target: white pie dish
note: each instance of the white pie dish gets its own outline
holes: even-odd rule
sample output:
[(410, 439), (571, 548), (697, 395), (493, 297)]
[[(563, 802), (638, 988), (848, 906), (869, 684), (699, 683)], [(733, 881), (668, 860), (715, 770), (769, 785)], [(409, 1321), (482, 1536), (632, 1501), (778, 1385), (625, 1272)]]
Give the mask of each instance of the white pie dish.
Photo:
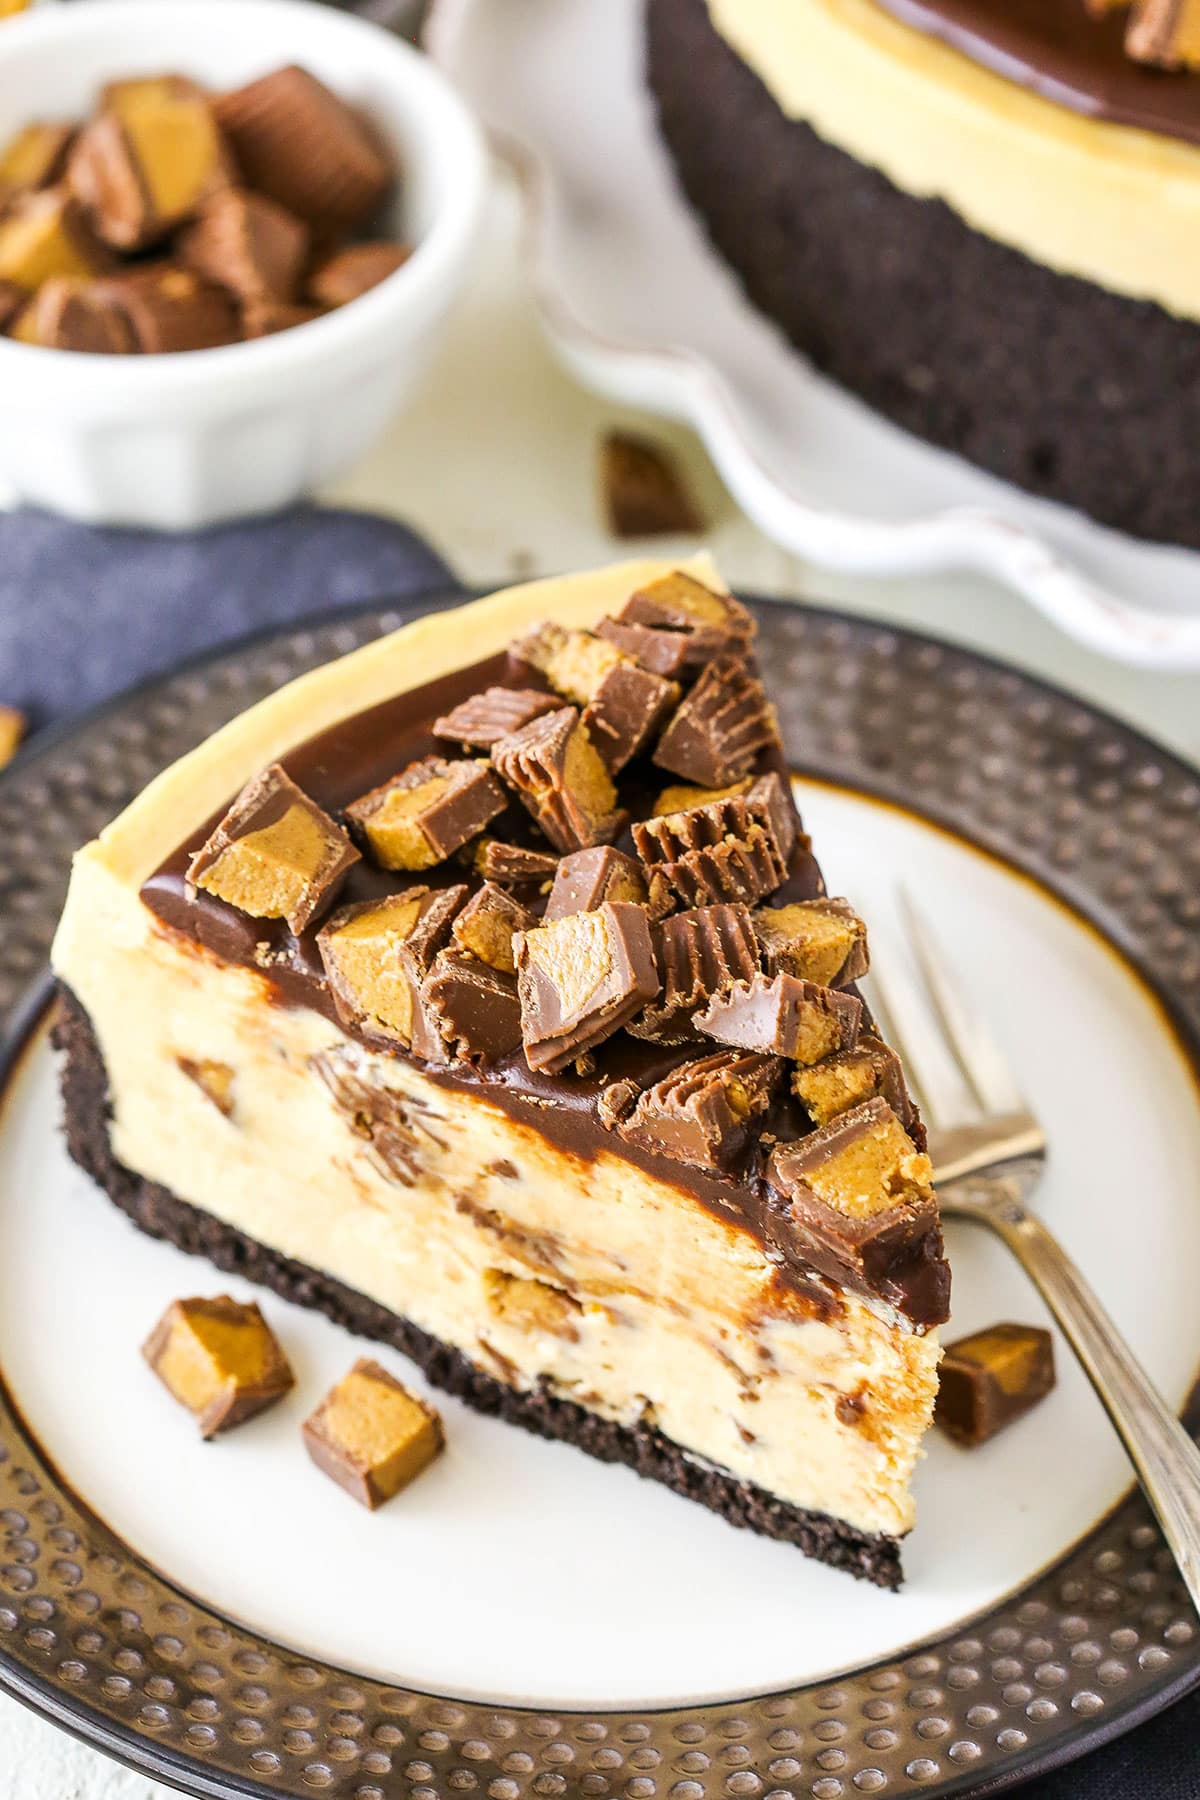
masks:
[(380, 435), (428, 360), (431, 342), (464, 279), (474, 242), (485, 178), (485, 153), (473, 119), (436, 68), (406, 44), (358, 19), (300, 0), (95, 0), (86, 7), (47, 7), (11, 22), (0, 37), (0, 141), (33, 117), (82, 117), (103, 80), (126, 74), (179, 69), (215, 87), (232, 87), (289, 61), (302, 64), (370, 115), (394, 149), (403, 176), (389, 226), (417, 247), (401, 270), (343, 309), (268, 338), (197, 352), (129, 358), (50, 350), (0, 338), (0, 479), (16, 499), (93, 522), (188, 529), (284, 506), (344, 470)]

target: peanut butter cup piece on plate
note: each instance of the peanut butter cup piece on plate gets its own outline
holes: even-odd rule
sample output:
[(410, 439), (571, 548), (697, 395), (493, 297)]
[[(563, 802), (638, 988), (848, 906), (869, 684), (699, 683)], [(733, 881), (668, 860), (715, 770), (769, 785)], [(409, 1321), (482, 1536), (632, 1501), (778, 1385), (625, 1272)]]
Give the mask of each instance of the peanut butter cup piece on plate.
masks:
[(295, 1382), (289, 1365), (257, 1305), (221, 1296), (178, 1300), (170, 1306), (143, 1346), (143, 1356), (176, 1400), (193, 1412), (205, 1439), (232, 1428), (272, 1406), (290, 1390)]
[(602, 503), (610, 532), (618, 538), (697, 533), (704, 529), (704, 522), (685, 483), (675, 458), (665, 447), (636, 436), (616, 431), (605, 434), (599, 450), (599, 473)]
[(939, 1390), (935, 1408), (935, 1422), (956, 1442), (971, 1449), (984, 1443), (1032, 1409), (1053, 1390), (1056, 1380), (1053, 1341), (1049, 1330), (1015, 1323), (997, 1323), (946, 1346), (940, 1370)]
[(345, 1378), (334, 1387), (302, 1427), (305, 1447), (316, 1466), (370, 1511), (394, 1497), (432, 1462), (444, 1445), (441, 1419), (434, 1409), (412, 1394), (372, 1358), (360, 1358)]

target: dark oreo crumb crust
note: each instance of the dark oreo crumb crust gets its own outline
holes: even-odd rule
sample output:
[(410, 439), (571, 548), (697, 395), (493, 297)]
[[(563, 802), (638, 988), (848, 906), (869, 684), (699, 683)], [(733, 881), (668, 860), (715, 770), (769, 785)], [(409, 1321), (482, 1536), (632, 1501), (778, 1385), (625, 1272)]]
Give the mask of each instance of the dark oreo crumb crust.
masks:
[(1195, 500), (1200, 438), (1200, 325), (1048, 268), (972, 229), (942, 201), (917, 199), (784, 114), (763, 84), (714, 29), (704, 0), (649, 0), (647, 11), (648, 76), (662, 131), (686, 193), (751, 297), (820, 368), (899, 424), (1042, 496), (1064, 501), (1130, 533), (1200, 548), (1200, 511)]
[(621, 1463), (717, 1513), (731, 1523), (798, 1546), (805, 1554), (885, 1588), (897, 1589), (903, 1580), (896, 1538), (861, 1532), (827, 1515), (790, 1506), (749, 1484), (690, 1461), (678, 1447), (654, 1428), (622, 1426), (545, 1392), (520, 1393), (483, 1372), (458, 1351), (330, 1277), (284, 1257), (124, 1167), (114, 1158), (109, 1137), (110, 1103), (106, 1070), (89, 1018), (73, 996), (61, 989), (53, 1042), (63, 1054), (61, 1077), (67, 1144), (73, 1158), (140, 1229), (189, 1253), (206, 1256), (216, 1267), (271, 1289), (283, 1298), (317, 1310), (355, 1334), (388, 1343), (416, 1362), (431, 1382), (484, 1413), (500, 1417), (543, 1437), (567, 1441), (601, 1461)]

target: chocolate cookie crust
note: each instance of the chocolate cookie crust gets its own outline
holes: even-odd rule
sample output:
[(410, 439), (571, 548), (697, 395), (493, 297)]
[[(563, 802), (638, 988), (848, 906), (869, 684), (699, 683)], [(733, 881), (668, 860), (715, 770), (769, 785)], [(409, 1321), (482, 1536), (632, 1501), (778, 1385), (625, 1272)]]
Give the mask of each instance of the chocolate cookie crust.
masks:
[(67, 989), (61, 987), (53, 1039), (62, 1056), (61, 1078), (67, 1146), (72, 1157), (142, 1231), (278, 1293), (281, 1297), (316, 1310), (358, 1335), (386, 1342), (416, 1362), (430, 1381), (479, 1411), (518, 1424), (537, 1435), (570, 1443), (599, 1460), (620, 1463), (721, 1515), (727, 1522), (796, 1545), (807, 1555), (887, 1589), (898, 1589), (902, 1581), (899, 1540), (888, 1535), (862, 1532), (828, 1515), (790, 1506), (750, 1484), (697, 1461), (653, 1427), (618, 1425), (541, 1389), (522, 1393), (484, 1373), (462, 1354), (362, 1294), (321, 1273), (277, 1253), (123, 1166), (113, 1155), (109, 1132), (111, 1105), (105, 1065), (87, 1014)]
[(713, 27), (704, 0), (648, 0), (647, 74), (662, 132), (688, 197), (751, 298), (817, 366), (898, 424), (1041, 496), (1078, 506), (1105, 524), (1142, 536), (1200, 548), (1200, 520), (1194, 503), (1196, 443), (1200, 440), (1200, 325), (1046, 267), (974, 230), (942, 201), (915, 198), (783, 113), (767, 89)]

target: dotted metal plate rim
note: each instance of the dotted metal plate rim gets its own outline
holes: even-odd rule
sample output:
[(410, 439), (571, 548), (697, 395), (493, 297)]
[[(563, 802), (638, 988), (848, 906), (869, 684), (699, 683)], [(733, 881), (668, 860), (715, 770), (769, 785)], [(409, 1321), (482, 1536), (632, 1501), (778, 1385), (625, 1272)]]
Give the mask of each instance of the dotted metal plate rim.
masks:
[[(651, 1710), (535, 1710), (425, 1695), (314, 1661), (240, 1626), (176, 1588), (105, 1527), (57, 1475), (23, 1425), (0, 1375), (0, 1685), (51, 1720), (133, 1767), (197, 1796), (335, 1796), (339, 1800), (558, 1800), (800, 1800), (854, 1800), (858, 1794), (991, 1794), (1097, 1747), (1200, 1683), (1200, 1630), (1141, 1495), (1129, 1498), (1058, 1560), (986, 1612), (910, 1650), (821, 1682), (739, 1701)], [(798, 771), (902, 805), (963, 836), (1051, 890), (1099, 930), (1158, 995), (1191, 1056), (1200, 1060), (1200, 774), (1129, 726), (1009, 666), (929, 637), (815, 608), (769, 602), (756, 609), (789, 754)], [(296, 675), (462, 595), (445, 594), (336, 615), (257, 635), (124, 695), (25, 754), (0, 780), (0, 919), (0, 1081), (35, 1017), (73, 849), (96, 833), (159, 770), (248, 705)]]

